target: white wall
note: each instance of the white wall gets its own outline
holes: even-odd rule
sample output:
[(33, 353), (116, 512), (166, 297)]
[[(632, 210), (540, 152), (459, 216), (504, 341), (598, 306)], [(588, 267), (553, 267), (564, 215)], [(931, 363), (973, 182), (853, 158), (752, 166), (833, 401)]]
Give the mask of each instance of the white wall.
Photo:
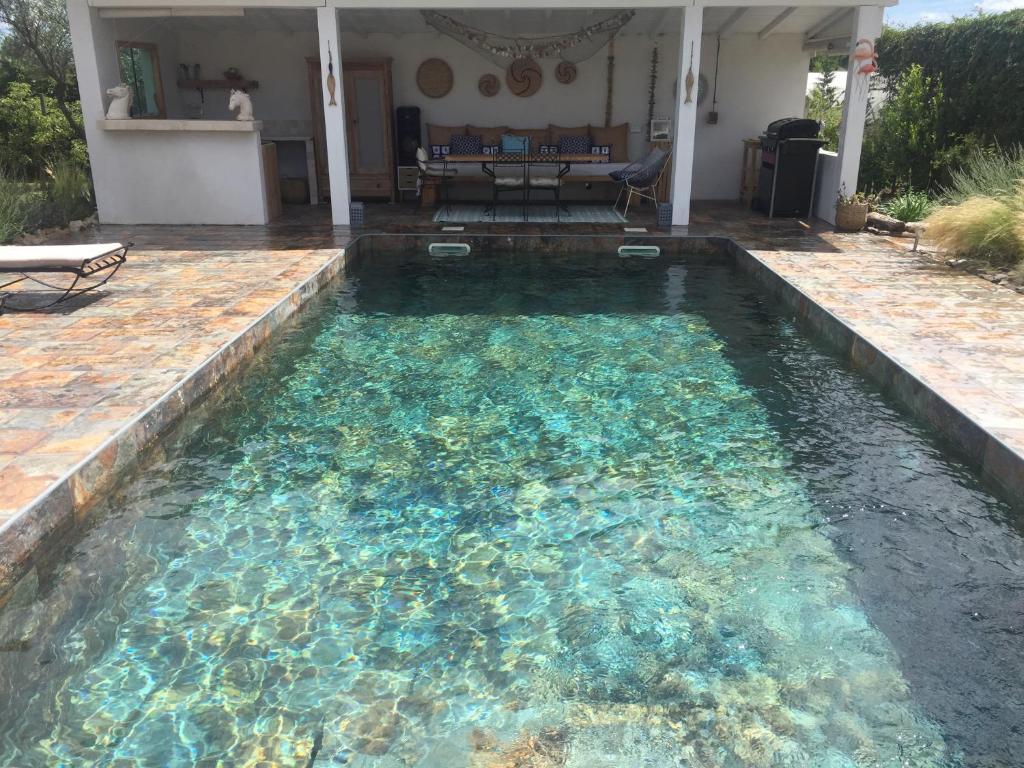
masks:
[[(513, 95), (505, 85), (504, 71), (498, 66), (457, 42), (435, 34), (390, 35), (372, 34), (365, 37), (343, 34), (342, 42), (346, 56), (385, 56), (393, 58), (393, 87), (396, 106), (420, 106), (422, 113), (426, 142), (425, 124), (469, 124), (518, 128), (544, 128), (550, 123), (565, 126), (604, 125), (606, 94), (607, 46), (589, 60), (579, 63), (577, 79), (569, 85), (560, 84), (553, 73), (558, 61), (550, 59), (540, 61), (544, 76), (540, 90), (531, 97), (523, 98)], [(653, 41), (645, 37), (621, 36), (616, 42), (616, 52), (612, 124), (631, 123), (630, 158), (639, 159), (644, 152), (643, 130), (647, 121), (648, 72)], [(426, 58), (439, 57), (451, 65), (455, 78), (452, 91), (442, 99), (425, 97), (416, 86), (416, 70)], [(657, 91), (656, 116), (666, 117), (672, 114), (674, 69), (678, 40), (664, 37), (660, 44), (660, 74)], [(485, 73), (496, 74), (501, 82), (501, 91), (489, 99), (478, 92), (478, 79)]]
[[(509, 93), (499, 68), (465, 47), (436, 35), (370, 35), (364, 38), (353, 35), (342, 38), (346, 56), (389, 56), (393, 58), (395, 105), (421, 106), (424, 123), (449, 124), (506, 125), (513, 127), (541, 127), (549, 123), (563, 125), (604, 124), (607, 48), (579, 66), (577, 81), (566, 87), (554, 78), (554, 60), (543, 60), (544, 82), (537, 94), (524, 100)], [(775, 35), (761, 42), (756, 35), (737, 35), (722, 41), (718, 80), (718, 125), (708, 125), (705, 118), (711, 107), (716, 38), (704, 36), (700, 70), (708, 77), (709, 94), (698, 110), (693, 195), (694, 199), (739, 199), (743, 138), (756, 137), (775, 118), (803, 115), (809, 54), (803, 51), (801, 35)], [(617, 40), (612, 123), (631, 123), (630, 158), (639, 160), (646, 148), (642, 132), (647, 122), (647, 94), (650, 57), (654, 42), (646, 37), (622, 36)], [(659, 71), (655, 115), (670, 118), (674, 110), (678, 37), (659, 37)], [(421, 95), (414, 81), (418, 64), (433, 55), (447, 60), (456, 75), (453, 90), (440, 100)], [(488, 71), (502, 78), (502, 92), (490, 99), (476, 90), (479, 77)]]
[[(280, 29), (250, 32), (229, 30), (201, 31), (182, 30), (177, 37), (177, 57), (188, 64), (199, 63), (204, 78), (220, 78), (227, 67), (237, 67), (246, 79), (259, 81), (259, 87), (251, 92), (255, 117), (264, 122), (264, 134), (269, 135), (311, 136), (312, 128), (306, 57), (318, 57), (316, 31), (287, 33)], [(207, 91), (204, 119), (230, 119), (234, 116), (227, 108), (229, 94), (225, 91)], [(184, 111), (194, 110), (198, 106), (199, 96), (195, 91), (184, 91), (181, 96)], [(182, 116), (194, 117), (194, 112)]]
[(819, 218), (831, 224), (835, 224), (835, 218), (837, 198), (837, 191), (840, 185), (840, 167), (837, 153), (822, 150), (819, 154), (818, 171), (816, 181), (814, 207), (813, 214)]
[(104, 144), (110, 152), (105, 182), (113, 188), (99, 214), (103, 222), (123, 224), (266, 224), (266, 208), (258, 132), (180, 132), (108, 131)]
[[(693, 198), (708, 200), (734, 200), (739, 198), (742, 160), (742, 139), (757, 137), (772, 120), (790, 116), (803, 116), (804, 109), (806, 77), (809, 65), (809, 53), (802, 50), (802, 37), (798, 35), (773, 35), (762, 41), (750, 33), (722, 39), (718, 79), (718, 123), (710, 126), (706, 119), (712, 100), (710, 94), (698, 109), (694, 171)], [(702, 41), (701, 72), (708, 78), (709, 90), (713, 87), (716, 37), (705, 35)]]

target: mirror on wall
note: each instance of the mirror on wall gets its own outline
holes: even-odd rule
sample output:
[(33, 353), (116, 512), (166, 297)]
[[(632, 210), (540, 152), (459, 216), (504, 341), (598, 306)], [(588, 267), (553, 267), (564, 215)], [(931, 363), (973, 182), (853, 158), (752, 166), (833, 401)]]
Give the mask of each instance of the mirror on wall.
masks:
[(164, 99), (157, 46), (151, 43), (120, 41), (117, 44), (119, 65), (122, 81), (132, 89), (132, 99), (130, 115), (134, 118), (166, 118)]

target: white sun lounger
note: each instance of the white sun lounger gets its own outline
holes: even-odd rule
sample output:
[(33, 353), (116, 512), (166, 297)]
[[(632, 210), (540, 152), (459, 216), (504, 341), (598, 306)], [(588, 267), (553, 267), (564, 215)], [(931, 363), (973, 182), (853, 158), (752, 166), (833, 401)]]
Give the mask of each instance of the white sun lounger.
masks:
[[(28, 311), (46, 308), (99, 287), (106, 283), (126, 261), (127, 251), (133, 244), (104, 243), (95, 244), (24, 246), (0, 246), (0, 275), (15, 275), (13, 279), (0, 283), (0, 311)], [(8, 304), (7, 300), (18, 292), (3, 292), (4, 289), (25, 281), (41, 286), (44, 292), (58, 294), (56, 298), (43, 304), (21, 307)], [(43, 280), (37, 275), (55, 273), (73, 275), (74, 279), (68, 287), (62, 287)], [(84, 280), (87, 284), (83, 286), (78, 285)]]

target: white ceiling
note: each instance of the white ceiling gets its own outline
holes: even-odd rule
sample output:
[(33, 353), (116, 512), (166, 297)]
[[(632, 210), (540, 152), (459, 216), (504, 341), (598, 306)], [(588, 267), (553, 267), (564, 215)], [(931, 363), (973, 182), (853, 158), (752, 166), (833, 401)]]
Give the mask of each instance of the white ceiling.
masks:
[[(450, 11), (451, 15), (465, 23), (483, 30), (523, 36), (567, 33), (610, 16), (608, 10), (522, 9), (518, 10), (488, 10)], [(276, 9), (246, 8), (244, 16), (175, 17), (166, 19), (168, 25), (181, 29), (230, 30), (258, 30), (277, 29), (290, 33), (316, 33), (316, 17), (313, 9)], [(433, 32), (417, 10), (391, 9), (344, 9), (339, 12), (341, 28), (359, 35), (382, 33), (398, 35)], [(677, 34), (681, 13), (679, 9), (641, 8), (619, 34), (629, 36), (653, 36)], [(770, 34), (806, 34), (843, 10), (835, 6), (815, 7), (796, 7), (772, 30)], [(787, 6), (749, 7), (730, 25), (726, 34), (758, 34), (786, 11)], [(703, 31), (706, 36), (718, 33), (738, 9), (734, 7), (707, 7), (704, 13)], [(847, 13), (815, 36), (849, 35), (852, 27), (852, 7)]]

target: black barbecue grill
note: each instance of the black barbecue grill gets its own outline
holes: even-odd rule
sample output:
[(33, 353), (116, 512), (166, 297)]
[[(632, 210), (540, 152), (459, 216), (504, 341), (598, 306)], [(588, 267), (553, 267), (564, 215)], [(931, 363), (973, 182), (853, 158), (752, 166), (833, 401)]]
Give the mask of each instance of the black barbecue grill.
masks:
[(813, 199), (818, 153), (825, 142), (818, 138), (821, 124), (811, 119), (789, 117), (770, 123), (761, 137), (762, 160), (757, 191), (754, 200), (753, 207), (764, 212), (769, 216), (804, 217), (809, 215)]

